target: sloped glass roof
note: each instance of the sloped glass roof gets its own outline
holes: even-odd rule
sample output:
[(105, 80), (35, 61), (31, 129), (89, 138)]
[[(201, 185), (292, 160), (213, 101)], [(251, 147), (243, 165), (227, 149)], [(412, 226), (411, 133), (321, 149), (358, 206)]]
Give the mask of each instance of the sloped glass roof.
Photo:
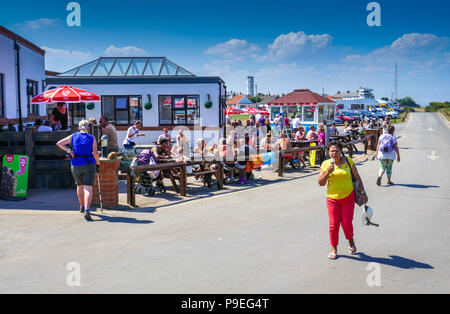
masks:
[(138, 57), (134, 58), (128, 57), (103, 57), (58, 75), (58, 77), (136, 77), (159, 76), (195, 76), (195, 75), (171, 61), (164, 57)]

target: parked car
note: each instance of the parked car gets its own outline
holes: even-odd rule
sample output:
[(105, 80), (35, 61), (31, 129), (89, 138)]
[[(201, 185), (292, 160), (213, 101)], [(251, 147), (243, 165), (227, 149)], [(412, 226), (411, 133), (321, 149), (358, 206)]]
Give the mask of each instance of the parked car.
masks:
[(380, 118), (384, 119), (386, 116), (386, 112), (383, 110), (379, 108), (372, 107), (370, 110), (370, 112), (378, 118)]
[(348, 111), (340, 111), (336, 113), (336, 117), (340, 119), (343, 122), (347, 121), (351, 123), (352, 122), (356, 120), (357, 121), (361, 120), (360, 119), (360, 117), (357, 113)]
[(396, 111), (388, 111), (390, 112), (386, 112), (386, 116), (388, 116), (392, 119), (397, 119), (399, 115), (400, 114)]
[(350, 117), (354, 117), (353, 120), (360, 120), (360, 112), (356, 110), (341, 110), (342, 113), (346, 116)]
[(365, 110), (360, 110), (357, 112), (359, 112), (361, 120), (363, 120), (365, 118), (374, 119), (372, 118), (377, 118), (379, 117), (372, 112)]

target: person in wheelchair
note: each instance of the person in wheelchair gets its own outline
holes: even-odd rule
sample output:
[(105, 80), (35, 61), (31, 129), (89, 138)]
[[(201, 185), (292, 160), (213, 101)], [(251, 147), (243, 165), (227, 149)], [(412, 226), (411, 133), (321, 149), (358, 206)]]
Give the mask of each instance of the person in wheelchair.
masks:
[[(169, 145), (167, 139), (162, 139), (156, 147), (152, 148), (152, 150), (145, 149), (138, 155), (137, 160), (137, 165), (147, 165), (158, 164), (161, 160), (170, 158), (170, 154), (168, 151)], [(154, 171), (142, 172), (138, 178), (137, 177), (137, 182), (140, 182), (143, 187), (147, 190), (150, 195), (155, 195), (155, 190), (153, 187), (153, 182), (156, 182), (156, 186), (160, 192), (165, 193), (166, 189), (163, 183), (164, 171), (156, 170)]]

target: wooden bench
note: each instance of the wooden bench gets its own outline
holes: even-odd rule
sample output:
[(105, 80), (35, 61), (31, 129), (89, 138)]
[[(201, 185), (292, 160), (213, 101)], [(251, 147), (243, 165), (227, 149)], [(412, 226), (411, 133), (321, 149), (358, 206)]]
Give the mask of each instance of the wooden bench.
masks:
[(319, 151), (320, 156), (321, 160), (324, 160), (326, 146), (322, 146), (301, 147), (297, 147), (289, 149), (283, 150), (280, 149), (278, 154), (279, 158), (278, 163), (278, 176), (282, 178), (285, 166), (285, 159), (283, 156), (286, 154), (293, 154), (301, 152), (318, 151)]
[[(208, 187), (212, 187), (212, 174), (217, 178), (218, 189), (223, 189), (223, 165), (221, 161), (188, 161), (186, 162), (167, 162), (151, 165), (144, 165), (133, 167), (129, 167), (122, 169), (122, 173), (126, 173), (127, 185), (127, 204), (134, 207), (136, 206), (135, 197), (135, 174), (143, 172), (161, 170), (163, 173), (165, 169), (171, 171), (167, 172), (176, 193), (186, 197), (187, 183), (187, 176), (203, 176), (207, 183)], [(187, 175), (186, 166), (199, 165), (203, 169), (200, 171), (193, 171), (192, 174)], [(204, 165), (215, 163), (217, 164), (217, 170), (204, 170)], [(178, 175), (173, 174), (172, 170), (178, 170)], [(177, 179), (179, 182), (179, 188), (176, 182)]]

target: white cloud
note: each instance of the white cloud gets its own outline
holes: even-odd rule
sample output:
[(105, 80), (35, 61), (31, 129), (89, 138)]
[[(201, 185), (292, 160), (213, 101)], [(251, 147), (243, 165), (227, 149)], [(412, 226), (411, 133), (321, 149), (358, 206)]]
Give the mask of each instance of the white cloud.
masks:
[(291, 57), (294, 57), (300, 54), (313, 52), (326, 47), (330, 45), (332, 41), (332, 36), (328, 34), (316, 35), (308, 35), (302, 31), (296, 32), (298, 33), (291, 32), (287, 34), (282, 34), (277, 37), (272, 44), (269, 45), (269, 50), (268, 54), (260, 59), (262, 61), (269, 59), (279, 60)]
[(428, 62), (430, 60), (445, 60), (446, 49), (449, 49), (448, 45), (449, 41), (447, 37), (441, 37), (431, 34), (424, 34), (413, 33), (409, 34), (406, 34), (394, 41), (391, 45), (376, 49), (364, 56), (356, 55), (346, 56), (345, 61), (350, 62), (354, 62), (358, 61), (365, 64), (381, 64), (398, 62), (403, 63)]
[(16, 24), (20, 27), (22, 27), (34, 30), (40, 29), (46, 27), (53, 26), (59, 23), (63, 23), (60, 19), (56, 18), (51, 19), (49, 18), (38, 18), (40, 19), (31, 20)]
[(435, 47), (440, 46), (447, 43), (448, 39), (444, 37), (439, 37), (433, 34), (429, 34), (409, 33), (411, 34), (406, 34), (396, 40), (392, 43), (391, 48), (398, 50), (417, 49), (429, 47), (433, 46)]
[(40, 47), (46, 51), (46, 58), (57, 59), (63, 59), (74, 60), (72, 59), (81, 60), (85, 60), (83, 61), (90, 59), (92, 56), (90, 52), (84, 52), (76, 50), (68, 50), (58, 49), (47, 47), (43, 46), (45, 47)]
[(59, 49), (48, 47), (43, 46), (42, 49), (46, 51), (45, 58), (46, 69), (54, 71), (63, 72), (93, 60), (95, 58), (91, 52), (85, 52), (77, 50), (69, 50)]
[(234, 39), (229, 40), (229, 41), (215, 45), (214, 47), (208, 48), (204, 53), (214, 55), (220, 56), (226, 59), (228, 63), (243, 61), (245, 56), (256, 57), (256, 53), (261, 50), (257, 45), (249, 43), (246, 40)]
[(144, 49), (133, 46), (119, 47), (117, 47), (113, 45), (111, 45), (105, 50), (105, 54), (108, 56), (122, 57), (126, 56), (127, 57), (147, 56), (148, 54)]

